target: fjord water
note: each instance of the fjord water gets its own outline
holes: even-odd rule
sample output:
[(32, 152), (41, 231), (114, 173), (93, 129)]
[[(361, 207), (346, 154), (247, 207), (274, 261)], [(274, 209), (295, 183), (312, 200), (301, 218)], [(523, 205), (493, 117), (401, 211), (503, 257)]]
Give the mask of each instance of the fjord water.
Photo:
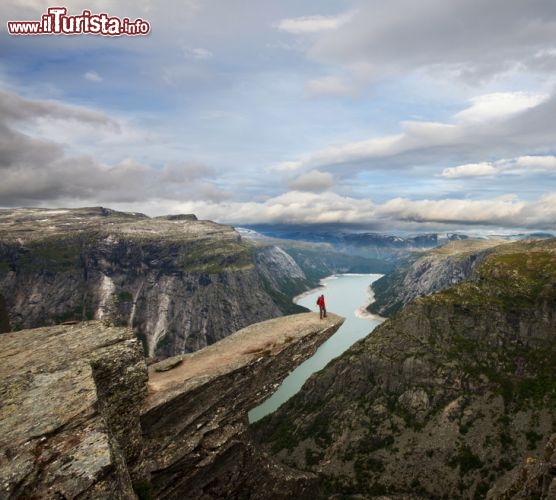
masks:
[(379, 324), (380, 320), (363, 313), (365, 307), (369, 302), (369, 285), (383, 275), (377, 274), (341, 274), (329, 277), (321, 281), (323, 287), (315, 289), (299, 297), (295, 302), (314, 311), (318, 311), (316, 304), (317, 297), (321, 294), (325, 295), (327, 310), (346, 318), (344, 323), (333, 336), (320, 346), (314, 355), (296, 368), (283, 382), (274, 394), (260, 405), (249, 412), (249, 421), (254, 422), (274, 411), (282, 404), (299, 391), (311, 374), (322, 369), (333, 359), (340, 355), (358, 340), (365, 337)]

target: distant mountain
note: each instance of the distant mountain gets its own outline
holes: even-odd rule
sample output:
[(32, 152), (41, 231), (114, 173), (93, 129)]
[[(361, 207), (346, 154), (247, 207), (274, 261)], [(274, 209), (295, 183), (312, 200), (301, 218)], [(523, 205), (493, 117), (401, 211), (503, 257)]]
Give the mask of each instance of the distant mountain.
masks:
[(487, 239), (483, 240), (463, 239), (456, 239), (442, 246), (419, 254), (415, 253), (399, 264), (393, 272), (387, 274), (372, 284), (374, 295), (374, 300), (367, 308), (370, 312), (385, 316), (390, 316), (402, 309), (405, 305), (417, 297), (424, 296), (449, 288), (469, 278), (475, 268), (491, 252), (493, 248), (510, 242), (502, 240)]
[(451, 241), (461, 241), (469, 239), (478, 240), (497, 240), (514, 241), (530, 238), (549, 238), (554, 236), (549, 233), (519, 233), (499, 235), (494, 232), (485, 232), (473, 231), (468, 234), (460, 232), (433, 232), (418, 234), (410, 234), (399, 232), (393, 228), (391, 233), (385, 233), (365, 230), (357, 227), (344, 224), (314, 225), (266, 225), (252, 225), (242, 228), (246, 237), (257, 239), (268, 237), (283, 241), (293, 241), (318, 243), (330, 245), (333, 250), (344, 254), (360, 256), (369, 259), (375, 259), (375, 265), (397, 266), (406, 264), (408, 260), (415, 260), (420, 253), (445, 244)]
[[(256, 234), (283, 240), (297, 241), (327, 244), (336, 252), (368, 258), (383, 263), (396, 263), (413, 251), (433, 248), (439, 245), (439, 235), (435, 233), (406, 236), (384, 234), (372, 232), (350, 231), (341, 226), (328, 228), (306, 226), (248, 226)], [(459, 235), (453, 237), (464, 237)]]
[(238, 232), (244, 237), (245, 241), (251, 241), (257, 245), (271, 245), (280, 247), (290, 255), (303, 270), (309, 281), (316, 286), (319, 280), (332, 274), (339, 273), (386, 273), (394, 270), (394, 263), (381, 259), (339, 251), (330, 243), (271, 237), (255, 231), (243, 228), (237, 228)]
[(438, 235), (435, 233), (423, 234), (412, 236), (401, 236), (384, 234), (372, 232), (348, 231), (340, 227), (336, 229), (320, 229), (316, 227), (278, 226), (250, 226), (249, 228), (256, 231), (261, 234), (277, 238), (304, 241), (327, 243), (337, 246), (373, 246), (389, 248), (406, 248), (410, 247), (423, 248), (429, 248), (437, 245)]

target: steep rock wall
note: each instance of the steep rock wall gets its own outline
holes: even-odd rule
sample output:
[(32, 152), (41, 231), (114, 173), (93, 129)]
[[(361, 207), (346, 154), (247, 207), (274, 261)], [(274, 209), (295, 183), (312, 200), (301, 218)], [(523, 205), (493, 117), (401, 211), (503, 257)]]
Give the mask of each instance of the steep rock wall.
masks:
[[(11, 329), (16, 330), (75, 320), (101, 319), (116, 325), (130, 325), (143, 343), (148, 355), (162, 358), (202, 348), (249, 324), (282, 315), (291, 305), (282, 291), (281, 300), (276, 300), (277, 292), (268, 281), (268, 276), (279, 276), (278, 286), (304, 289), (302, 272), (278, 250), (266, 251), (245, 244), (232, 228), (205, 221), (198, 221), (190, 216), (149, 219), (139, 214), (127, 214), (100, 208), (61, 210), (20, 209), (0, 211), (0, 293), (4, 298)], [(272, 259), (262, 258), (276, 252), (288, 266), (277, 273)], [(255, 266), (255, 257), (264, 251), (262, 255)], [(0, 303), (0, 321), (4, 317)], [(273, 264), (272, 271), (264, 266)]]
[(253, 443), (247, 423), (247, 412), (267, 397), (290, 371), (310, 355), (339, 328), (344, 320), (332, 314), (324, 321), (317, 314), (307, 313), (271, 320), (248, 327), (198, 352), (169, 359), (151, 366), (148, 373), (138, 342), (129, 329), (108, 327), (102, 322), (54, 326), (0, 335), (0, 427), (0, 496), (5, 499), (36, 498), (130, 499), (135, 498), (237, 498), (264, 499), (312, 498), (319, 493), (315, 475), (291, 470), (273, 461)]
[(72, 326), (58, 326), (0, 334), (0, 429), (0, 498), (43, 498), (126, 499), (134, 497), (133, 485), (145, 480), (139, 412), (146, 394), (147, 369), (139, 343), (127, 328), (107, 328), (99, 321)]
[(395, 270), (372, 284), (375, 300), (367, 307), (370, 312), (388, 317), (396, 313), (415, 298), (428, 295), (451, 287), (468, 279), (472, 274), (474, 269), (490, 253), (492, 248), (508, 243), (500, 240), (464, 240), (453, 241), (439, 248), (428, 251), (424, 254), (416, 254), (409, 258)]
[(255, 247), (253, 252), (256, 269), (267, 291), (272, 297), (275, 303), (278, 304), (281, 310), (288, 313), (303, 312), (308, 310), (293, 303), (291, 298), (309, 289), (311, 283), (304, 272), (292, 257), (281, 248), (275, 245), (263, 245)]

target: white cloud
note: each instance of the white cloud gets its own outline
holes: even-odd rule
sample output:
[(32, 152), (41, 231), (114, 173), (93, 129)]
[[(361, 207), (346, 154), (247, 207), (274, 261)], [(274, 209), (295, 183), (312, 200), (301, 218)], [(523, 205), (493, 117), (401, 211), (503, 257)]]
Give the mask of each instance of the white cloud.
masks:
[(292, 172), (297, 170), (301, 168), (303, 164), (301, 161), (285, 161), (281, 162), (271, 165), (268, 169), (269, 171), (274, 172)]
[(517, 68), (521, 71), (532, 69), (549, 75), (553, 71), (554, 63), (546, 63), (554, 56), (549, 52), (543, 53), (541, 49), (554, 46), (554, 10), (550, 1), (542, 0), (525, 3), (519, 0), (491, 0), (487, 3), (474, 1), (456, 0), (448, 2), (444, 0), (400, 0), (380, 3), (360, 0), (356, 2), (360, 10), (349, 24), (334, 30), (323, 31), (308, 52), (310, 58), (325, 64), (338, 64), (343, 66), (357, 62), (371, 62), (375, 65), (377, 77), (420, 70), (444, 76), (451, 72), (454, 79), (477, 83), (495, 78)]
[(215, 175), (215, 170), (207, 165), (196, 162), (180, 162), (178, 163), (172, 163), (165, 165), (160, 174), (161, 181), (179, 184), (188, 183), (200, 179), (205, 179)]
[[(544, 98), (554, 74), (554, 10), (548, 1), (493, 0), (486, 3), (462, 0), (398, 0), (391, 2), (348, 0), (340, 9), (360, 8), (357, 15), (296, 17), (306, 13), (307, 5), (278, 2), (267, 9), (252, 8), (251, 1), (223, 5), (213, 2), (170, 3), (166, 9), (153, 9), (146, 18), (153, 28), (149, 37), (104, 41), (113, 47), (114, 70), (108, 74), (100, 53), (81, 50), (98, 45), (97, 37), (75, 37), (69, 45), (57, 37), (36, 37), (35, 60), (21, 57), (25, 49), (16, 36), (5, 40), (12, 56), (0, 73), (0, 79), (26, 96), (71, 96), (71, 102), (95, 103), (95, 110), (10, 96), (0, 103), (0, 134), (0, 163), (12, 166), (8, 175), (2, 171), (2, 202), (25, 204), (30, 199), (58, 205), (72, 196), (75, 204), (125, 197), (126, 203), (172, 205), (183, 199), (222, 218), (244, 214), (255, 221), (259, 214), (267, 219), (296, 218), (287, 203), (297, 204), (311, 218), (318, 217), (303, 199), (309, 189), (327, 189), (350, 195), (339, 200), (325, 193), (330, 205), (310, 197), (331, 219), (364, 221), (367, 216), (399, 221), (369, 201), (354, 199), (371, 193), (382, 201), (401, 196), (412, 198), (399, 205), (400, 213), (412, 210), (426, 220), (425, 208), (411, 204), (428, 197), (432, 215), (440, 198), (457, 198), (470, 194), (476, 199), (516, 190), (528, 210), (538, 215), (541, 205), (529, 201), (555, 189), (554, 157), (533, 155), (554, 154), (556, 98)], [(69, 8), (75, 14), (81, 5), (97, 12), (103, 4), (111, 15), (137, 17), (146, 1), (79, 0)], [(94, 59), (67, 59), (67, 65), (33, 65), (47, 54), (78, 50)], [(0, 7), (6, 19), (33, 19), (34, 11), (6, 8), (17, 3), (9, 0)], [(300, 91), (306, 82), (306, 95), (353, 95), (354, 99), (306, 100)], [(95, 68), (105, 80), (96, 86), (82, 79)], [(305, 191), (287, 199), (274, 196), (287, 188)], [(448, 84), (438, 84), (450, 68), (455, 71)], [(485, 175), (498, 172), (496, 182), (481, 182)], [(294, 46), (298, 52), (280, 50), (270, 44)], [(456, 211), (460, 199), (442, 206)], [(26, 5), (51, 5), (41, 1), (24, 0)], [(57, 93), (45, 93), (45, 84), (55, 86)], [(495, 205), (520, 202), (498, 198)], [(414, 115), (423, 116), (421, 121), (402, 121)], [(309, 47), (309, 63), (299, 55)], [(163, 75), (175, 88), (159, 84)], [(459, 113), (461, 101), (475, 95)], [(123, 88), (129, 91), (115, 108)], [(368, 83), (386, 77), (373, 89)], [(242, 212), (241, 201), (249, 201)]]
[(460, 165), (461, 166), (447, 168), (442, 171), (441, 176), (447, 178), (452, 179), (468, 177), (495, 176), (500, 170), (489, 163), (485, 162), (480, 163)]
[(189, 212), (197, 213), (200, 217), (232, 223), (256, 223), (260, 222), (277, 223), (332, 223), (340, 221), (345, 223), (369, 221), (374, 214), (375, 208), (372, 202), (342, 196), (329, 192), (320, 194), (295, 191), (291, 191), (262, 202), (248, 202), (242, 203), (236, 202), (212, 203), (203, 201), (191, 202), (175, 205), (172, 211)]
[[(280, 164), (274, 168), (289, 171), (340, 165), (353, 171), (397, 168), (407, 169), (417, 166), (464, 159), (468, 161), (464, 165), (479, 164), (484, 156), (491, 156), (494, 150), (500, 155), (514, 157), (551, 143), (549, 137), (556, 133), (556, 124), (552, 117), (556, 102), (556, 96), (547, 97), (539, 94), (517, 93), (478, 96), (470, 101), (469, 107), (453, 115), (449, 122), (406, 121), (400, 123), (401, 132), (397, 134), (376, 136), (360, 141), (349, 142), (324, 148)], [(491, 175), (499, 165), (489, 168), (482, 164), (481, 168), (466, 166), (458, 170), (448, 169), (443, 172), (442, 176)], [(494, 124), (492, 120), (494, 116), (498, 118)]]
[(390, 217), (396, 220), (402, 220), (418, 222), (489, 224), (502, 224), (518, 226), (524, 223), (523, 211), (529, 206), (526, 202), (505, 198), (490, 200), (462, 200), (456, 199), (434, 200), (411, 200), (400, 198), (390, 200), (378, 209), (378, 214)]
[(93, 82), (102, 82), (103, 78), (95, 71), (88, 71), (82, 76), (87, 80)]
[(534, 57), (538, 59), (541, 59), (545, 57), (556, 57), (556, 47), (553, 47), (549, 48), (543, 48), (538, 51), (537, 52)]
[(537, 94), (526, 92), (500, 92), (476, 97), (470, 100), (471, 105), (454, 116), (455, 121), (470, 123), (482, 123), (492, 120), (501, 120), (506, 118), (511, 115), (521, 112), (539, 105), (549, 97), (544, 94)]
[(476, 177), (493, 176), (501, 174), (511, 174), (515, 175), (546, 173), (556, 171), (556, 157), (549, 155), (543, 156), (540, 155), (536, 156), (523, 156), (511, 159), (502, 159), (495, 162), (484, 162), (467, 164), (454, 167), (445, 168), (440, 175), (445, 178), (450, 179), (457, 179), (469, 177)]
[(556, 170), (556, 157), (548, 155), (549, 156), (525, 156), (519, 157), (516, 161), (515, 165), (522, 168), (536, 170), (545, 171), (549, 171)]
[(336, 30), (349, 21), (353, 17), (353, 13), (346, 13), (336, 16), (326, 16), (318, 15), (284, 19), (277, 23), (276, 27), (281, 31), (282, 31), (294, 34), (306, 34), (317, 33), (325, 31)]
[(119, 131), (119, 124), (114, 120), (103, 113), (88, 108), (66, 104), (55, 101), (35, 100), (22, 97), (13, 92), (6, 90), (0, 89), (0, 118), (4, 121), (9, 121), (13, 123), (28, 122), (33, 122), (39, 119), (46, 118), (56, 120), (62, 120), (72, 122), (79, 122), (95, 126), (106, 126)]
[(370, 160), (385, 159), (417, 149), (437, 147), (458, 142), (458, 138), (461, 134), (459, 129), (455, 125), (427, 122), (403, 122), (402, 127), (403, 132), (399, 134), (371, 138), (361, 141), (352, 142), (326, 148), (307, 155), (299, 160), (281, 163), (278, 168), (290, 170), (300, 169), (308, 166), (312, 167), (345, 164), (360, 162), (363, 170), (367, 168), (363, 163)]
[(140, 203), (121, 205), (118, 208), (157, 215), (167, 213), (194, 213), (201, 218), (234, 224), (275, 223), (306, 224), (337, 223), (371, 224), (382, 228), (403, 227), (415, 230), (422, 226), (432, 228), (459, 225), (478, 225), (514, 228), (548, 228), (556, 231), (556, 193), (550, 193), (534, 201), (522, 201), (514, 195), (501, 196), (491, 200), (444, 199), (440, 200), (411, 200), (404, 198), (395, 198), (378, 205), (369, 200), (343, 196), (331, 192), (313, 193), (291, 191), (262, 202), (238, 202), (228, 201), (218, 202), (203, 200), (193, 200), (184, 202), (151, 198)]
[(290, 189), (294, 190), (320, 192), (328, 189), (333, 186), (334, 183), (333, 176), (329, 173), (316, 170), (312, 170), (300, 176), (289, 184)]
[[(170, 200), (189, 199), (193, 200), (204, 199), (216, 202), (230, 198), (230, 194), (216, 185), (213, 178), (214, 169), (200, 163), (171, 163), (159, 169), (130, 157), (114, 162), (102, 162), (92, 154), (87, 156), (85, 148), (77, 147), (82, 139), (87, 143), (110, 144), (103, 139), (122, 129), (121, 124), (107, 115), (85, 108), (65, 105), (57, 102), (31, 100), (5, 91), (0, 91), (0, 171), (2, 179), (0, 186), (0, 200), (6, 205), (48, 204), (55, 205), (66, 199), (72, 204), (123, 202), (127, 203), (163, 197)], [(130, 148), (132, 135), (123, 130), (127, 138), (126, 149)], [(62, 141), (69, 139), (69, 145)]]

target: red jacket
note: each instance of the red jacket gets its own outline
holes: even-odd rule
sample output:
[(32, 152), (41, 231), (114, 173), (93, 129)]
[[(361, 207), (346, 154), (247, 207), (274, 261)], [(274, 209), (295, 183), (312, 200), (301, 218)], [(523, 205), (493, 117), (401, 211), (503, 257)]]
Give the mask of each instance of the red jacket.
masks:
[(325, 307), (325, 303), (324, 296), (322, 295), (317, 299), (316, 303), (320, 308), (324, 309)]

